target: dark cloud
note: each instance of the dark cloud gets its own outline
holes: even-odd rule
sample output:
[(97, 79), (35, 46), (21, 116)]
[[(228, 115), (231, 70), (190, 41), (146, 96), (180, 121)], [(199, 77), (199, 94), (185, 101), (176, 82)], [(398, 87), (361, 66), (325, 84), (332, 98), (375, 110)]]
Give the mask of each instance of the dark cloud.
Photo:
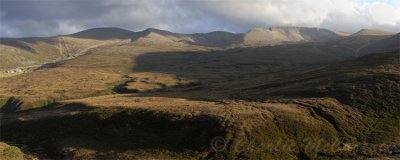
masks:
[(198, 32), (206, 32), (218, 30), (237, 32), (244, 32), (253, 27), (270, 26), (303, 26), (322, 27), (336, 30), (353, 32), (362, 28), (375, 28), (400, 32), (400, 7), (381, 2), (371, 3), (364, 3), (348, 0), (305, 0), (301, 1), (283, 0), (197, 0), (0, 0), (0, 36), (16, 37), (31, 36), (46, 36), (71, 33), (95, 27), (119, 27), (135, 31), (141, 30), (152, 27), (177, 32), (189, 33)]
[(1, 11), (8, 15), (8, 16), (3, 17), (3, 20), (13, 20), (30, 19), (34, 20), (53, 19), (71, 19), (69, 18), (78, 19), (82, 19), (93, 18), (106, 13), (113, 9), (112, 7), (106, 5), (102, 5), (102, 2), (93, 0), (44, 0), (1, 0)]

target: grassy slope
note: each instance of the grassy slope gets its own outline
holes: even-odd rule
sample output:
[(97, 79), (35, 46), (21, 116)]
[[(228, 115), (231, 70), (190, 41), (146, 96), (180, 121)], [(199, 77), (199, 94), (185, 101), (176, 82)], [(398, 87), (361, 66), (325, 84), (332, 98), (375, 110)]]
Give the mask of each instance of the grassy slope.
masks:
[[(0, 79), (0, 101), (6, 102), (10, 97), (14, 97), (22, 101), (21, 106), (14, 106), (14, 108), (27, 109), (41, 107), (45, 105), (50, 101), (58, 100), (79, 98), (102, 95), (108, 94), (112, 94), (112, 88), (119, 82), (124, 81), (125, 77), (132, 72), (135, 57), (146, 52), (156, 52), (161, 50), (156, 47), (136, 46), (131, 44), (125, 45), (123, 43), (120, 45), (104, 46), (100, 46), (89, 51), (87, 55), (82, 56), (60, 63), (55, 67), (10, 77)], [(196, 48), (197, 47), (180, 48), (170, 47), (162, 50), (199, 50), (203, 49), (202, 47)]]
[(4, 72), (3, 71), (20, 67), (27, 67), (49, 63), (75, 57), (84, 54), (89, 51), (93, 48), (109, 44), (115, 44), (122, 41), (124, 39), (99, 40), (91, 39), (87, 39), (77, 38), (65, 36), (56, 36), (58, 37), (34, 38), (22, 38), (18, 39), (4, 38), (0, 39), (0, 55), (3, 59), (0, 59), (0, 71)]
[(397, 51), (390, 53), (381, 53), (368, 55), (359, 59), (332, 65), (322, 69), (313, 71), (296, 76), (297, 78), (289, 80), (278, 80), (273, 83), (256, 87), (242, 94), (246, 97), (256, 98), (262, 96), (319, 97), (332, 97), (337, 99), (343, 103), (353, 107), (365, 115), (364, 123), (368, 124), (357, 138), (360, 141), (366, 141), (376, 143), (399, 143), (399, 133), (400, 127), (399, 123), (400, 117), (399, 99), (400, 95), (400, 71)]
[[(349, 61), (346, 68), (341, 65), (320, 69), (320, 61), (329, 62), (334, 55), (330, 52), (325, 52), (320, 47), (309, 44), (243, 49), (235, 49), (224, 52), (201, 52), (206, 48), (189, 46), (143, 46), (127, 43), (117, 45), (98, 47), (89, 51), (87, 55), (63, 62), (57, 67), (7, 78), (0, 80), (2, 104), (17, 104), (24, 109), (46, 106), (50, 108), (6, 114), (4, 127), (1, 131), (6, 140), (28, 145), (32, 148), (42, 147), (51, 157), (88, 158), (92, 157), (103, 158), (119, 156), (123, 159), (135, 158), (162, 158), (166, 157), (183, 159), (207, 157), (220, 158), (278, 159), (354, 157), (361, 156), (375, 156), (386, 153), (357, 153), (361, 142), (386, 143), (398, 143), (390, 138), (396, 138), (396, 110), (397, 78), (396, 61), (389, 61), (389, 65), (362, 63), (358, 66), (359, 61)], [(55, 100), (71, 99), (110, 94), (116, 86), (153, 92), (90, 98), (51, 104)], [(227, 142), (226, 150), (217, 153), (208, 145), (214, 136), (223, 136)], [(321, 140), (331, 145), (340, 140), (339, 150), (317, 150), (307, 147), (311, 143), (317, 143)], [(222, 99), (241, 99), (244, 98), (262, 99), (262, 102), (246, 101), (231, 101)], [(199, 100), (204, 95), (208, 101), (193, 101), (176, 99), (180, 97)], [(283, 96), (290, 99), (267, 100), (273, 96)], [(330, 98), (315, 99), (307, 97), (336, 97), (340, 102)], [(378, 113), (382, 106), (387, 107), (385, 114)], [(307, 64), (317, 68), (310, 71)], [(380, 56), (369, 58), (374, 62)], [(241, 90), (253, 86), (254, 90)], [(285, 145), (293, 146), (289, 152)], [(283, 148), (274, 148), (284, 143)], [(30, 137), (25, 136), (27, 132), (32, 133)], [(305, 53), (298, 53), (300, 47)], [(196, 52), (178, 52), (193, 50)], [(45, 115), (60, 115), (55, 117)], [(170, 97), (163, 98), (153, 96)]]
[[(350, 132), (358, 129), (350, 125), (356, 124), (362, 126), (362, 115), (349, 107), (342, 105), (333, 99), (304, 99), (258, 102), (234, 101), (213, 102), (195, 101), (173, 98), (147, 97), (132, 97), (128, 95), (116, 95), (61, 102), (63, 103), (43, 109), (29, 111), (18, 114), (10, 114), (4, 117), (2, 134), (9, 141), (27, 144), (32, 147), (44, 147), (48, 154), (54, 157), (76, 156), (97, 157), (132, 156), (141, 155), (147, 158), (167, 157), (184, 159), (189, 158), (222, 157), (233, 159), (240, 157), (254, 159), (276, 158), (295, 159), (299, 157), (315, 157), (319, 154), (334, 155), (338, 152), (347, 154), (347, 156), (355, 156), (355, 151), (341, 152), (341, 145), (354, 143), (354, 132)], [(226, 141), (226, 148), (217, 153), (210, 146), (212, 138), (221, 135)], [(322, 145), (338, 143), (333, 150), (306, 147), (320, 141), (325, 143)], [(17, 116), (26, 121), (19, 121), (12, 117)], [(30, 137), (26, 137), (25, 132), (30, 131)], [(354, 119), (345, 119), (349, 116)]]
[(8, 144), (1, 142), (0, 143), (0, 159), (9, 160), (23, 160), (24, 158), (24, 153), (17, 147), (8, 145)]

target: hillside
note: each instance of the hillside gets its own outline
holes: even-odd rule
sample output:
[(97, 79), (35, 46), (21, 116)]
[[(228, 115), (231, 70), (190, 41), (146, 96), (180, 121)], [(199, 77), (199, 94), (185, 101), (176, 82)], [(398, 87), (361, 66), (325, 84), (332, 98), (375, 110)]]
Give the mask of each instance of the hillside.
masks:
[[(365, 46), (386, 38), (380, 36), (376, 37), (354, 36), (337, 39), (324, 43), (301, 43), (251, 48), (240, 48), (226, 49), (215, 47), (208, 47), (195, 44), (199, 37), (213, 37), (217, 40), (224, 37), (233, 37), (241, 35), (222, 32), (214, 32), (202, 34), (180, 34), (154, 29), (149, 29), (139, 32), (127, 32), (131, 38), (127, 39), (99, 40), (76, 38), (65, 36), (42, 38), (38, 40), (12, 39), (13, 41), (20, 42), (34, 49), (39, 48), (38, 44), (47, 44), (43, 48), (56, 50), (58, 57), (50, 60), (44, 59), (41, 66), (39, 62), (33, 64), (38, 64), (28, 73), (0, 80), (1, 91), (0, 96), (4, 101), (12, 96), (24, 102), (19, 108), (28, 108), (32, 106), (42, 106), (57, 99), (68, 99), (109, 94), (113, 84), (122, 83), (130, 79), (139, 79), (133, 83), (127, 83), (127, 87), (136, 90), (148, 91), (155, 89), (166, 89), (178, 84), (183, 85), (187, 83), (203, 84), (194, 86), (207, 88), (230, 89), (234, 85), (239, 85), (243, 88), (252, 84), (281, 77), (282, 75), (295, 73), (307, 69), (341, 61), (357, 56), (347, 47), (352, 43), (351, 50), (361, 50), (359, 46)], [(38, 50), (36, 54), (32, 51), (27, 51), (26, 55), (54, 54), (55, 53)], [(17, 50), (24, 50), (20, 47), (9, 44), (1, 47)], [(102, 28), (113, 33), (121, 33), (126, 31), (112, 28)], [(54, 85), (46, 83), (48, 80), (60, 82)], [(98, 29), (79, 32), (87, 34)], [(11, 52), (1, 52), (2, 54), (15, 55)], [(50, 44), (58, 44), (58, 49)], [(307, 28), (297, 30), (306, 32)], [(383, 40), (382, 44), (391, 44)], [(11, 61), (6, 58), (1, 61)], [(39, 72), (30, 72), (38, 69)], [(55, 41), (44, 41), (50, 39)], [(299, 54), (298, 50), (303, 50)], [(25, 87), (21, 88), (22, 83)]]
[(155, 29), (150, 28), (143, 31), (134, 33), (131, 39), (132, 43), (144, 46), (173, 46), (187, 46), (194, 42), (194, 40), (189, 35), (179, 34), (161, 30)]
[[(146, 97), (132, 97), (128, 95), (116, 95), (61, 102), (61, 104), (43, 109), (30, 112), (23, 112), (17, 115), (7, 115), (3, 120), (2, 134), (9, 140), (17, 142), (22, 142), (24, 136), (22, 133), (30, 131), (32, 137), (29, 141), (34, 144), (45, 146), (53, 146), (43, 148), (52, 154), (54, 158), (69, 158), (76, 159), (103, 158), (118, 157), (122, 159), (137, 158), (152, 158), (193, 159), (225, 157), (229, 158), (245, 157), (251, 159), (259, 157), (266, 158), (291, 159), (315, 157), (319, 154), (330, 155), (338, 154), (330, 150), (314, 150), (308, 149), (300, 143), (304, 138), (310, 137), (312, 141), (317, 141), (321, 138), (324, 142), (333, 143), (343, 136), (348, 140), (345, 145), (353, 146), (355, 142), (354, 137), (358, 136), (353, 130), (366, 128), (362, 121), (364, 117), (359, 113), (333, 99), (326, 98), (316, 99), (275, 100), (260, 102), (231, 101), (227, 100), (219, 102), (199, 101), (189, 101), (184, 99), (174, 98)], [(282, 150), (275, 151), (266, 144), (275, 144), (292, 142), (296, 147), (292, 153)], [(356, 149), (363, 146), (357, 146), (348, 150), (342, 147), (338, 152), (351, 157), (357, 154)], [(213, 137), (221, 137), (224, 146), (219, 146), (212, 141)], [(15, 116), (18, 116), (25, 121), (14, 121)], [(329, 116), (336, 117), (336, 121), (329, 120)], [(59, 139), (56, 144), (48, 139)], [(53, 131), (47, 131), (43, 128), (53, 128)], [(109, 141), (99, 141), (95, 139), (109, 139)], [(248, 149), (249, 145), (257, 149)], [(354, 128), (354, 123), (360, 127)], [(116, 152), (106, 152), (112, 149)], [(349, 116), (353, 119), (345, 119)], [(57, 125), (61, 123), (66, 125)]]
[(14, 148), (18, 155), (37, 157), (41, 159), (237, 159), (335, 159), (400, 158), (400, 131), (399, 121), (400, 71), (397, 47), (399, 34), (395, 35), (366, 30), (356, 34), (349, 35), (324, 29), (295, 27), (278, 27), (274, 28), (257, 28), (243, 34), (217, 31), (208, 33), (182, 34), (152, 28), (136, 32), (115, 28), (95, 28), (69, 35), (39, 38), (2, 38), (0, 42), (1, 70), (8, 71), (16, 68), (33, 67), (25, 73), (17, 74), (0, 79), (1, 137), (3, 142), (20, 148), (22, 152)]
[(56, 45), (59, 42), (57, 38), (24, 38), (20, 39), (6, 38), (0, 38), (0, 53), (2, 58), (0, 60), (0, 70), (10, 69), (14, 68), (40, 64), (49, 61), (54, 60), (60, 57), (59, 50)]
[(341, 35), (335, 32), (325, 29), (316, 28), (294, 27), (272, 27), (270, 28), (256, 28), (249, 31), (244, 35), (243, 42), (244, 45), (255, 46), (260, 46), (273, 45), (285, 43), (304, 42), (321, 42), (334, 39), (341, 37)]
[(191, 34), (194, 40), (194, 44), (213, 47), (228, 47), (236, 45), (241, 43), (242, 41), (243, 34), (241, 33), (234, 33), (219, 31), (214, 31), (216, 32), (203, 33), (199, 33)]
[(56, 62), (82, 55), (99, 46), (104, 45), (120, 43), (128, 43), (130, 38), (130, 45), (146, 45), (150, 47), (167, 47), (171, 46), (180, 47), (189, 47), (209, 49), (223, 49), (237, 47), (260, 46), (265, 46), (288, 43), (324, 41), (334, 39), (342, 35), (337, 32), (326, 30), (326, 29), (294, 27), (259, 28), (251, 30), (245, 34), (225, 32), (219, 31), (206, 33), (184, 34), (176, 33), (150, 28), (139, 32), (135, 32), (123, 29), (122, 28), (98, 28), (90, 29), (68, 35), (49, 37), (17, 38), (0, 38), (0, 49), (2, 56), (0, 67), (0, 72), (15, 72), (21, 70), (24, 72), (28, 72), (44, 64)]
[[(395, 36), (394, 34), (386, 34), (386, 32), (383, 33), (385, 34), (355, 34), (338, 39), (326, 42), (327, 43), (322, 44), (322, 48), (326, 51), (333, 52), (346, 55), (349, 57), (353, 57), (353, 58), (362, 56), (375, 52), (377, 52), (377, 50), (371, 50), (367, 47), (375, 44), (382, 40)], [(389, 44), (392, 44), (391, 48), (393, 48), (393, 42), (395, 42), (395, 38), (393, 38)], [(382, 49), (385, 48), (384, 44), (382, 45)], [(388, 50), (385, 51), (392, 51), (392, 49)], [(379, 43), (378, 46), (380, 46)]]
[(234, 33), (218, 31), (206, 33), (182, 34), (178, 33), (174, 33), (166, 31), (150, 28), (139, 32), (135, 32), (132, 37), (132, 42), (137, 43), (150, 43), (153, 45), (194, 45), (208, 47), (230, 47), (237, 44), (241, 43), (242, 41), (243, 34), (234, 34)]
[(271, 46), (282, 44), (311, 42), (323, 47), (318, 47), (327, 52), (336, 51), (354, 57), (366, 54), (367, 52), (362, 51), (365, 46), (388, 37), (393, 33), (375, 30), (362, 30), (350, 36), (344, 33), (317, 28), (293, 27), (256, 28), (251, 30), (246, 33), (234, 33), (218, 31), (206, 33), (184, 34), (176, 33), (150, 28), (139, 32), (135, 32), (123, 29), (122, 28), (98, 28), (90, 29), (68, 35), (51, 37), (23, 38), (0, 38), (0, 49), (2, 57), (0, 67), (1, 76), (11, 76), (25, 72), (29, 72), (43, 65), (48, 65), (83, 55), (100, 46), (118, 44), (164, 48), (184, 47), (185, 48), (201, 48), (204, 50), (213, 50), (228, 49), (238, 47), (248, 47)]
[(393, 35), (396, 33), (384, 31), (380, 30), (368, 29), (362, 29), (357, 32), (349, 36), (380, 36), (389, 35)]
[(376, 42), (368, 45), (364, 48), (363, 48), (361, 52), (367, 53), (378, 52), (386, 52), (395, 51), (400, 52), (400, 33), (395, 35), (394, 35)]
[[(94, 39), (78, 38), (78, 33), (73, 36), (59, 36), (55, 37), (35, 38), (0, 38), (0, 54), (2, 57), (0, 60), (0, 72), (12, 71), (18, 68), (22, 69), (22, 72), (34, 70), (44, 64), (53, 63), (61, 61), (70, 59), (78, 56), (83, 55), (90, 51), (90, 50), (100, 46), (119, 43), (123, 39), (98, 40)], [(89, 32), (83, 32), (82, 36), (88, 36), (85, 34)]]
[(131, 37), (129, 36), (135, 32), (133, 32), (128, 30), (117, 28), (92, 28), (94, 29), (90, 29), (75, 33), (67, 36), (78, 38), (91, 39), (101, 40), (116, 39), (126, 39)]
[[(201, 100), (195, 99), (196, 91), (215, 95), (215, 92), (199, 89), (192, 90), (193, 85), (176, 86), (178, 90), (157, 90), (150, 92), (110, 95), (60, 101), (39, 109), (14, 113), (5, 114), (3, 118), (2, 135), (9, 141), (20, 143), (40, 145), (54, 158), (82, 159), (118, 157), (122, 159), (137, 158), (155, 158), (188, 159), (217, 158), (232, 159), (243, 157), (250, 159), (261, 157), (267, 159), (309, 159), (318, 157), (324, 159), (350, 159), (354, 157), (384, 157), (394, 153), (391, 157), (395, 159), (399, 152), (397, 148), (400, 140), (397, 123), (399, 110), (398, 104), (400, 72), (396, 53), (379, 53), (324, 67), (291, 74), (258, 86), (256, 81), (248, 83), (254, 87), (219, 91), (230, 96), (221, 99), (217, 96)], [(130, 73), (132, 83), (146, 81), (147, 85), (169, 82), (163, 78), (157, 82), (156, 77), (139, 78)], [(325, 144), (334, 144), (334, 150), (326, 149), (309, 149), (307, 145), (321, 142)], [(278, 145), (282, 143), (290, 143), (295, 146), (290, 153), (283, 148), (271, 148), (268, 144)], [(215, 137), (223, 138), (223, 146), (214, 145)], [(26, 139), (23, 133), (29, 131), (32, 138)], [(379, 151), (373, 150), (374, 147), (381, 147)], [(369, 152), (359, 152), (359, 150), (372, 150)], [(98, 141), (98, 139), (107, 139), (110, 141)], [(286, 76), (299, 77), (289, 79)], [(54, 128), (50, 132), (45, 128)]]

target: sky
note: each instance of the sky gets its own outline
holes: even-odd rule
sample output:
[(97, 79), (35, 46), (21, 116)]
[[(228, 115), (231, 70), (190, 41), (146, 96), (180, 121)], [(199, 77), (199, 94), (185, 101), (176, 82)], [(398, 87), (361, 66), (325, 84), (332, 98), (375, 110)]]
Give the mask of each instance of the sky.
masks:
[(0, 37), (18, 37), (49, 36), (73, 33), (87, 29), (102, 27), (117, 27), (135, 31), (140, 31), (150, 27), (180, 33), (200, 33), (214, 31), (247, 32), (250, 28), (261, 27), (269, 27), (290, 26), (326, 28), (337, 31), (354, 32), (364, 28), (400, 32), (400, 0), (0, 0)]

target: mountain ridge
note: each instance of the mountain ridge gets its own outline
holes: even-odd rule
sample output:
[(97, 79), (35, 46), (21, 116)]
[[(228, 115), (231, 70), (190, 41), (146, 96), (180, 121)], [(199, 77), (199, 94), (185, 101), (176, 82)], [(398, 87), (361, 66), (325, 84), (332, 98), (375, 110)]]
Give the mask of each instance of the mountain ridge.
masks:
[(96, 39), (100, 40), (113, 39), (128, 38), (130, 34), (135, 33), (132, 31), (120, 28), (112, 27), (106, 27), (102, 28), (94, 28), (85, 30), (64, 36), (68, 36), (78, 38), (83, 38)]
[[(42, 157), (36, 159), (220, 159), (316, 159), (393, 158), (400, 157), (399, 111), (400, 79), (400, 69), (398, 63), (398, 52), (386, 52), (370, 53), (375, 50), (388, 49), (398, 46), (398, 36), (378, 35), (343, 36), (333, 31), (315, 28), (281, 27), (277, 28), (258, 28), (246, 38), (260, 38), (259, 46), (245, 46), (242, 39), (247, 35), (225, 32), (214, 32), (194, 34), (184, 34), (152, 29), (135, 32), (113, 28), (94, 29), (73, 34), (44, 38), (4, 39), (0, 46), (0, 69), (36, 64), (41, 65), (24, 74), (13, 74), (23, 69), (0, 70), (0, 75), (11, 72), (11, 76), (0, 79), (0, 111), (2, 115), (1, 135), (3, 141), (20, 146), (22, 150)], [(338, 145), (325, 150), (309, 150), (309, 146), (317, 144)], [(278, 146), (283, 142), (297, 148), (271, 151), (271, 145)], [(223, 149), (215, 149), (222, 144), (214, 145), (215, 138), (221, 138)], [(374, 152), (359, 154), (366, 149)]]
[(244, 39), (244, 44), (251, 46), (260, 46), (273, 45), (285, 43), (306, 42), (318, 42), (325, 41), (331, 39), (335, 39), (341, 37), (341, 35), (327, 29), (316, 28), (300, 27), (272, 27), (268, 28), (256, 28), (252, 29), (245, 34)]
[(391, 32), (375, 29), (362, 29), (357, 32), (349, 36), (364, 36), (368, 35), (369, 36), (384, 35), (393, 35), (397, 33)]
[[(105, 44), (119, 43), (127, 45), (145, 46), (158, 48), (167, 47), (177, 47), (202, 48), (207, 50), (254, 47), (273, 46), (285, 44), (311, 43), (320, 44), (336, 41), (333, 46), (339, 46), (339, 51), (344, 51), (349, 54), (353, 51), (356, 56), (359, 54), (366, 54), (368, 50), (363, 48), (370, 46), (375, 42), (390, 36), (390, 32), (379, 31), (368, 29), (363, 29), (356, 33), (349, 36), (345, 33), (340, 33), (326, 29), (320, 28), (296, 27), (261, 27), (252, 29), (245, 33), (234, 33), (223, 31), (216, 31), (204, 33), (195, 33), (191, 34), (175, 33), (159, 29), (151, 28), (136, 32), (125, 29), (114, 27), (105, 27), (101, 28), (94, 28), (85, 30), (71, 34), (46, 37), (6, 38), (0, 38), (0, 49), (4, 55), (0, 61), (1, 63), (0, 70), (11, 69), (15, 69), (18, 67), (29, 67), (70, 58), (84, 54), (85, 52)], [(379, 48), (379, 44), (376, 46), (371, 48)], [(372, 33), (373, 36), (367, 35)], [(390, 40), (395, 42), (395, 39)]]

